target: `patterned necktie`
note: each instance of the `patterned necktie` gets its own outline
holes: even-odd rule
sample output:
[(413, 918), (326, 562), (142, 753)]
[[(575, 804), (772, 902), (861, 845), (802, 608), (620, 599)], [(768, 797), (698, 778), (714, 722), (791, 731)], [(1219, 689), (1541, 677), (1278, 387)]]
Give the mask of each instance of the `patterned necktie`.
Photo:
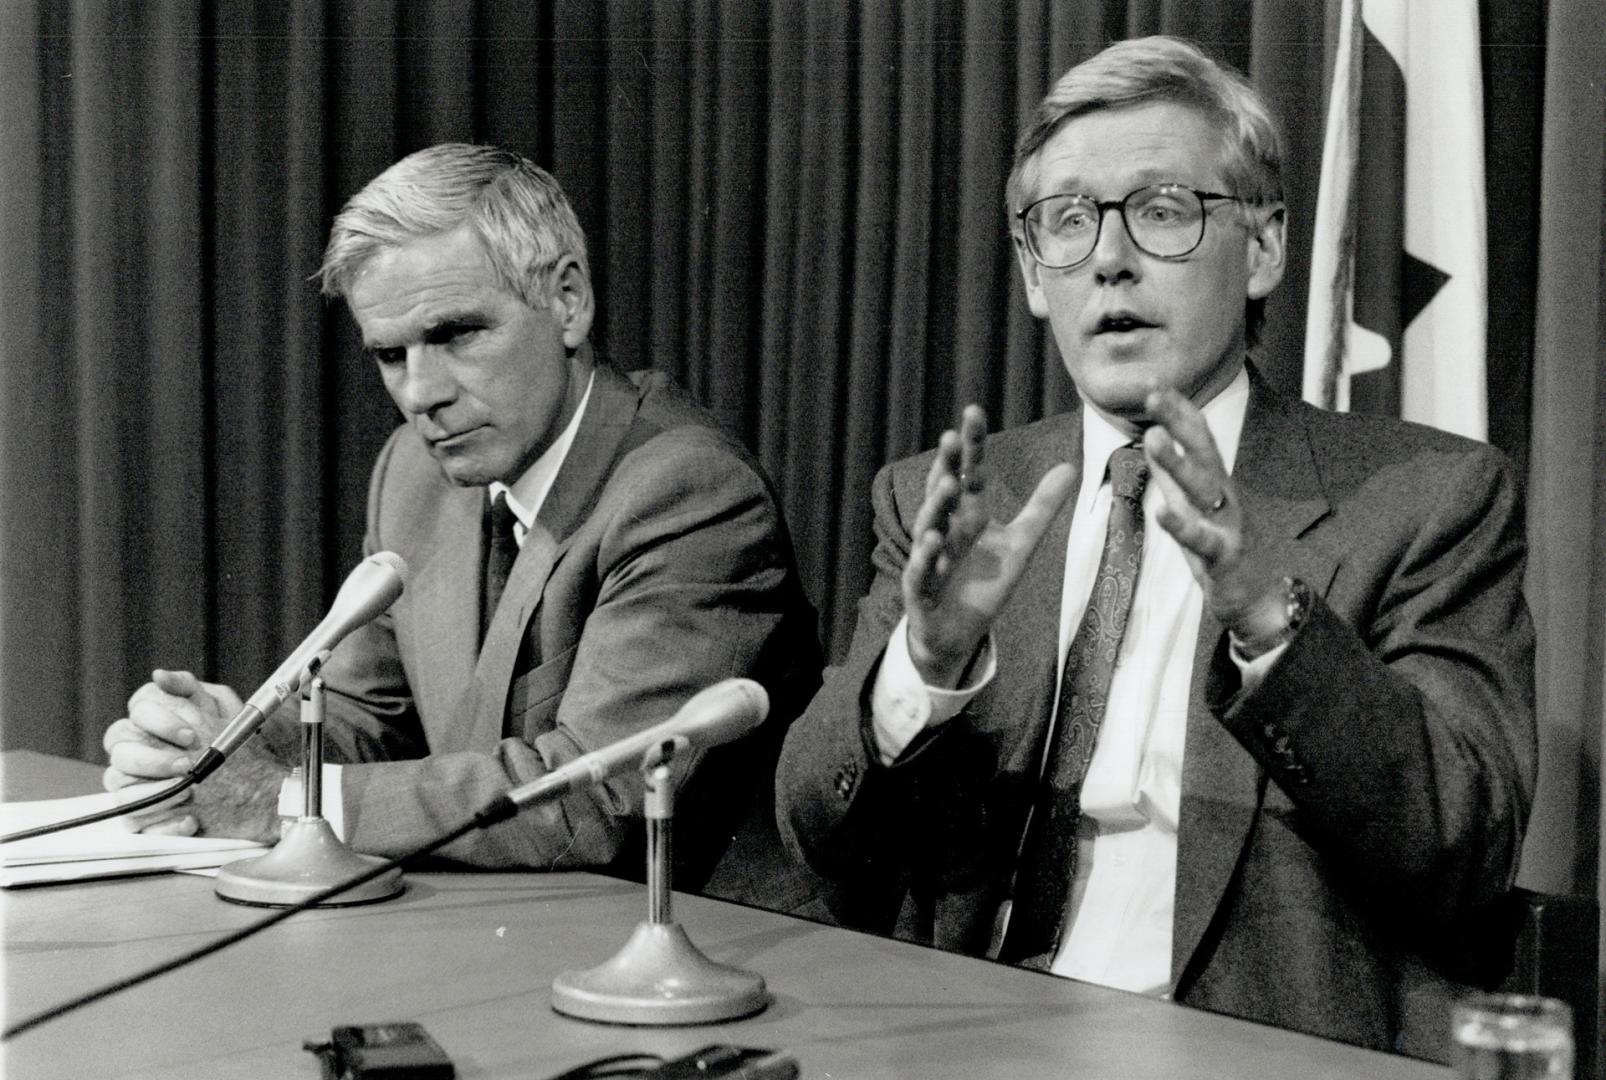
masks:
[(490, 506), (480, 625), (480, 637), (482, 643), (519, 551), (514, 532), (516, 516), (508, 503), (506, 491), (497, 494)]
[(1107, 533), (1091, 596), (1065, 660), (1056, 719), (1051, 733), (1043, 775), (1020, 856), (1009, 924), (999, 958), (1011, 964), (1041, 958), (1051, 963), (1066, 916), (1066, 903), (1075, 870), (1082, 781), (1094, 750), (1123, 636), (1128, 623), (1142, 550), (1144, 527), (1142, 496), (1149, 474), (1141, 448), (1126, 445), (1113, 452), (1108, 466), (1112, 495)]

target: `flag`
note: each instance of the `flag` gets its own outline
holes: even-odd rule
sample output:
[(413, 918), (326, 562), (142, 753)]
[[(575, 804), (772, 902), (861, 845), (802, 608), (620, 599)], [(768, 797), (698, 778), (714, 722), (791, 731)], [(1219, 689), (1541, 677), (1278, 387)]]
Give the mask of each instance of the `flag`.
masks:
[(1304, 399), (1328, 408), (1392, 414), (1483, 440), (1487, 437), (1486, 340), (1486, 218), (1482, 129), (1482, 89), (1477, 0), (1343, 0), (1330, 95), (1313, 243), (1304, 371)]

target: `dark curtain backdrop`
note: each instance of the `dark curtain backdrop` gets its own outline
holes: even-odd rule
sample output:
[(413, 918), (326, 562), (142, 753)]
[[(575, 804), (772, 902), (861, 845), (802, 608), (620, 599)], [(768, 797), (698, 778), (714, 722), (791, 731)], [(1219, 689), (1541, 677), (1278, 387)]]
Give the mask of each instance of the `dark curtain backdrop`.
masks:
[[(1051, 344), (1025, 309), (1002, 213), (1002, 189), (1019, 120), (1060, 72), (1117, 37), (1162, 31), (1190, 37), (1249, 73), (1286, 120), (1293, 269), (1271, 304), (1260, 364), (1275, 384), (1298, 390), (1310, 234), (1338, 0), (973, 0), (689, 0), (685, 3), (459, 0), (160, 0), (88, 3), (0, 2), (0, 561), (0, 730), (5, 744), (100, 760), (99, 736), (152, 666), (183, 666), (248, 689), (313, 625), (359, 551), (367, 470), (397, 415), (359, 354), (345, 310), (322, 303), (311, 281), (328, 223), (343, 199), (401, 154), (443, 140), (492, 141), (523, 151), (559, 176), (590, 235), (602, 350), (621, 366), (671, 370), (757, 451), (780, 489), (828, 649), (840, 654), (869, 571), (868, 481), (881, 463), (929, 445), (965, 401), (979, 400), (999, 424), (1023, 423), (1074, 402)], [(1531, 425), (1545, 115), (1547, 4), (1483, 0), (1490, 274), (1491, 438), (1525, 468), (1581, 472), (1599, 507), (1602, 407), (1594, 398), (1558, 433)], [(1598, 840), (1601, 622), (1575, 577), (1547, 583), (1546, 604), (1584, 614), (1582, 635), (1545, 643), (1593, 677), (1593, 692), (1561, 701), (1546, 769), (1566, 771), (1567, 801), (1549, 812), (1561, 854), (1546, 885), (1594, 891)], [(1583, 201), (1599, 234), (1599, 68), (1567, 130), (1596, 143)], [(1561, 355), (1545, 391), (1570, 401), (1602, 365), (1597, 320), (1594, 351)], [(1606, 586), (1594, 527), (1537, 537)], [(1552, 0), (1574, 25), (1594, 26), (1593, 0)], [(1599, 259), (1584, 291), (1599, 312)]]

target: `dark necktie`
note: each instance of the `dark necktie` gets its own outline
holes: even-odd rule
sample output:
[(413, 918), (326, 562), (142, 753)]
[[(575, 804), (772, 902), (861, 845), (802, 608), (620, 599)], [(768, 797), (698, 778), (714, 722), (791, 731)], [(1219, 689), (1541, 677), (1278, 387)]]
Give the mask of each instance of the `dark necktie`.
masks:
[(514, 532), (515, 514), (509, 505), (505, 491), (500, 493), (492, 500), (489, 516), (480, 626), (480, 637), (483, 641), (519, 551)]
[(1107, 467), (1113, 492), (1106, 538), (1089, 602), (1066, 657), (1056, 719), (1050, 735), (1043, 776), (1022, 847), (1009, 924), (999, 958), (1012, 964), (1045, 956), (1051, 962), (1066, 915), (1065, 907), (1075, 870), (1082, 781), (1093, 754), (1123, 636), (1128, 623), (1142, 550), (1144, 529), (1142, 494), (1149, 475), (1141, 448), (1126, 445), (1113, 453)]

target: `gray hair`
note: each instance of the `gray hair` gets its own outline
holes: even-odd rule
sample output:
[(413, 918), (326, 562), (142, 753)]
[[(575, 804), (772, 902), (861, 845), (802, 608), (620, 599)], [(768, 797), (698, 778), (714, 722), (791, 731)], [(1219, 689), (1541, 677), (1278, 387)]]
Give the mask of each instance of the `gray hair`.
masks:
[[(1216, 126), (1221, 136), (1220, 164), (1227, 193), (1244, 200), (1239, 209), (1248, 221), (1246, 207), (1282, 203), (1282, 144), (1276, 122), (1262, 97), (1242, 74), (1215, 61), (1192, 44), (1173, 37), (1155, 36), (1117, 42), (1066, 72), (1040, 102), (1016, 144), (1013, 166), (1005, 190), (1011, 231), (1019, 231), (1015, 215), (1032, 198), (1038, 153), (1063, 125), (1072, 118), (1092, 112), (1164, 101), (1194, 107)], [(1247, 301), (1246, 322), (1248, 342), (1254, 345), (1264, 318), (1264, 298)]]
[(511, 291), (532, 305), (563, 257), (572, 256), (588, 274), (585, 237), (573, 210), (555, 178), (519, 154), (495, 147), (449, 142), (418, 151), (393, 164), (352, 197), (334, 219), (319, 275), (324, 296), (345, 296), (358, 269), (379, 250), (471, 224), (481, 239), (498, 278)]

